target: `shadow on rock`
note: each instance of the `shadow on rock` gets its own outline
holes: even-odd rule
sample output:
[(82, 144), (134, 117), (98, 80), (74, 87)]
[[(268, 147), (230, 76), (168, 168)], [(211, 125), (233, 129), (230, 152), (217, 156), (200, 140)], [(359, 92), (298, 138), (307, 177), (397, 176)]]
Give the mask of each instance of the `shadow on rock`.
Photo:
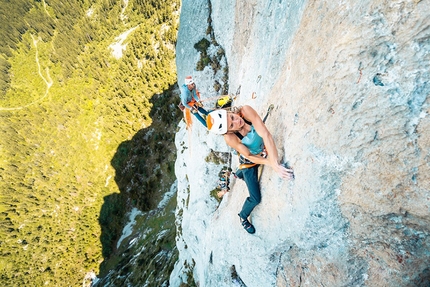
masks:
[(172, 86), (162, 94), (152, 96), (151, 102), (152, 108), (150, 114), (152, 121), (151, 125), (137, 132), (132, 139), (121, 143), (112, 159), (111, 164), (115, 170), (115, 181), (121, 193), (115, 193), (104, 197), (104, 202), (100, 211), (99, 221), (101, 228), (101, 234), (102, 252), (104, 259), (100, 266), (100, 276), (105, 276), (113, 268), (117, 269), (121, 258), (115, 259), (117, 250), (116, 244), (128, 219), (126, 215), (133, 207), (144, 212), (154, 209), (166, 190), (168, 190), (175, 179), (174, 166), (176, 155), (174, 140), (177, 125), (182, 115), (177, 106), (180, 97), (174, 92), (176, 86)]

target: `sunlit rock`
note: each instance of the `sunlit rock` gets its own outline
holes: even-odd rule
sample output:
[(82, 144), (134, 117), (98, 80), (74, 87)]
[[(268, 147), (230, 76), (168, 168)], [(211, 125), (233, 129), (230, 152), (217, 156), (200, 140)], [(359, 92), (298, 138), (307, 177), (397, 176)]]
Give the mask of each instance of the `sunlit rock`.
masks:
[[(196, 1), (183, 1), (177, 47), (178, 82), (191, 73), (204, 97), (215, 97), (210, 67), (201, 71), (195, 69), (200, 54), (192, 46), (207, 35), (209, 16), (216, 40), (225, 51), (229, 74), (229, 94), (237, 94), (235, 105), (251, 104), (262, 116), (271, 103), (276, 106), (266, 123), (274, 137), (281, 157), (295, 169), (295, 181), (280, 180), (270, 167), (265, 167), (261, 181), (263, 201), (252, 213), (252, 220), (257, 230), (254, 236), (242, 230), (237, 214), (248, 193), (244, 182), (233, 180), (232, 188), (219, 205), (209, 192), (216, 186), (217, 175), (221, 166), (204, 160), (211, 151), (230, 152), (222, 138), (210, 134), (197, 122), (187, 131), (182, 123), (176, 137), (178, 156), (175, 169), (178, 180), (177, 241), (180, 256), (170, 279), (171, 286), (177, 287), (183, 282), (195, 282), (200, 286), (424, 286), (430, 285), (429, 254), (430, 146), (430, 80), (429, 1), (343, 1), (339, 2), (309, 1), (212, 1), (212, 6)], [(232, 156), (232, 167), (237, 166), (236, 157)]]

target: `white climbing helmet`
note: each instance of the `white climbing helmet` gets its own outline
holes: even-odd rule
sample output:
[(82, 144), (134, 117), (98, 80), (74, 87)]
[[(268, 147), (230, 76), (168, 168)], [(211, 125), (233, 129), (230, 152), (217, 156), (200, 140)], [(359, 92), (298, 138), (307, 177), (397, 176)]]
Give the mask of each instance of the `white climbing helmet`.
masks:
[(227, 131), (227, 111), (222, 109), (218, 109), (220, 110), (215, 110), (209, 113), (206, 120), (208, 130), (216, 134), (220, 134), (221, 135), (226, 133)]
[(186, 77), (185, 78), (185, 83), (186, 85), (190, 85), (194, 83), (192, 76), (188, 76)]

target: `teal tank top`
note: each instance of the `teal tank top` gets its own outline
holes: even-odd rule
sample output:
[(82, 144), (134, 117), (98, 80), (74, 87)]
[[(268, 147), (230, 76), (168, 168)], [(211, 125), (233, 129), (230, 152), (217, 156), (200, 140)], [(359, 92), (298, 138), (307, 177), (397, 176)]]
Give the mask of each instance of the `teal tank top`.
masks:
[(250, 150), (251, 154), (255, 154), (253, 155), (259, 154), (263, 151), (264, 147), (264, 143), (263, 140), (254, 129), (253, 125), (251, 125), (251, 129), (246, 136), (244, 136), (241, 140), (242, 143)]

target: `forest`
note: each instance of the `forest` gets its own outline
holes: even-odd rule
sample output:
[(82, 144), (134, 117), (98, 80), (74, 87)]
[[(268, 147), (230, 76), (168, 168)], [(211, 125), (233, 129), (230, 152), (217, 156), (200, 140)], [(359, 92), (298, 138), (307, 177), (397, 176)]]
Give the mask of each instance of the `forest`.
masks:
[[(115, 251), (115, 245), (124, 224), (125, 213), (134, 207), (144, 211), (151, 209), (174, 180), (174, 133), (180, 117), (176, 104), (179, 100), (174, 93), (176, 78), (175, 45), (179, 21), (180, 0), (143, 0), (125, 1), (103, 0), (48, 0), (36, 1), (18, 0), (12, 1), (0, 0), (0, 38), (0, 122), (1, 126), (0, 147), (0, 286), (79, 286), (88, 272), (103, 273), (104, 264)], [(113, 43), (122, 43), (121, 57), (114, 57)], [(161, 145), (172, 152), (166, 154)], [(127, 31), (127, 38), (120, 38)], [(169, 243), (166, 248), (173, 248)]]

